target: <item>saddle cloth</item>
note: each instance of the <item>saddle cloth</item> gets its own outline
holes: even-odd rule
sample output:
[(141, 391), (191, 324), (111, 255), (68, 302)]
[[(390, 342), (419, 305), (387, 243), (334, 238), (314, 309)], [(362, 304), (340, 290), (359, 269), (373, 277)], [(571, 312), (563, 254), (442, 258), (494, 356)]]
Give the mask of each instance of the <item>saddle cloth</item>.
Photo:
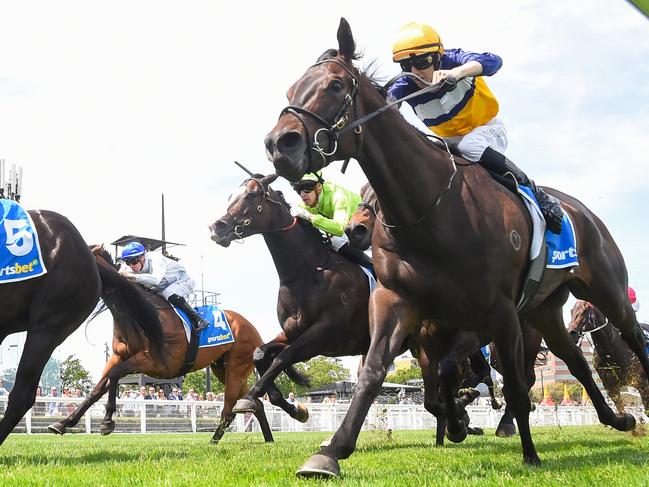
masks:
[(543, 242), (547, 243), (548, 250), (546, 268), (551, 268), (555, 269), (573, 267), (579, 265), (578, 260), (576, 238), (572, 222), (567, 212), (563, 210), (563, 215), (562, 230), (560, 235), (554, 234), (545, 228), (545, 221), (534, 195), (530, 188), (518, 185), (519, 194), (523, 200), (530, 214), (533, 225), (533, 230), (532, 241), (530, 251), (530, 261), (539, 255)]
[(7, 199), (0, 199), (0, 284), (25, 280), (43, 275), (47, 272), (42, 257), (37, 233), (30, 215), (17, 202)]
[(376, 279), (372, 273), (371, 270), (365, 267), (361, 266), (359, 266), (367, 276), (368, 277), (369, 289), (370, 295), (375, 288), (376, 288), (377, 284)]
[[(231, 343), (235, 341), (231, 329), (224, 311), (220, 308), (214, 305), (207, 305), (195, 308), (198, 314), (211, 324), (200, 332), (198, 348), (206, 348)], [(175, 311), (182, 320), (185, 330), (188, 342), (190, 341), (191, 326), (191, 321), (187, 315), (180, 309), (174, 308)]]

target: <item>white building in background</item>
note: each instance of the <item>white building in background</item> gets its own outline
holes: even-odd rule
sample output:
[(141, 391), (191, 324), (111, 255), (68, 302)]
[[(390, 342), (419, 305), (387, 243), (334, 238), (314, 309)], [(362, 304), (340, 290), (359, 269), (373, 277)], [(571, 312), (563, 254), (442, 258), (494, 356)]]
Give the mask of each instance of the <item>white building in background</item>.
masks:
[(0, 346), (0, 377), (4, 371), (8, 369), (17, 369), (20, 358), (24, 349), (27, 332), (21, 332), (12, 334), (6, 337)]

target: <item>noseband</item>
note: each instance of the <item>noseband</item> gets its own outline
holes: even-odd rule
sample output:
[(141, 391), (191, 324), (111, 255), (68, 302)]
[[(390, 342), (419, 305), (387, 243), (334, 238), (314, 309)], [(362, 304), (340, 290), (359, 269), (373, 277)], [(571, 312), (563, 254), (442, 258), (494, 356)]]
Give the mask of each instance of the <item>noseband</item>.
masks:
[[(597, 326), (596, 319), (596, 313), (593, 306), (589, 306), (586, 317), (584, 325), (581, 329), (574, 332), (576, 333), (577, 343), (579, 343), (583, 337), (587, 335), (601, 330), (606, 327), (609, 323), (607, 317), (602, 325)], [(587, 325), (594, 327), (589, 330), (585, 330)]]
[[(316, 113), (300, 106), (288, 105), (280, 112), (280, 117), (287, 113), (293, 115), (299, 120), (303, 127), (308, 142), (311, 138), (304, 116), (310, 117), (322, 126), (315, 133), (308, 151), (309, 170), (313, 173), (313, 168), (311, 150), (317, 152), (322, 157), (323, 167), (329, 164), (328, 158), (334, 155), (338, 148), (338, 140), (341, 135), (351, 130), (356, 134), (356, 155), (359, 150), (361, 142), (360, 137), (362, 130), (361, 126), (369, 120), (403, 102), (428, 92), (446, 92), (451, 91), (455, 88), (457, 81), (453, 78), (448, 78), (436, 84), (429, 84), (417, 76), (410, 73), (401, 73), (388, 82), (387, 87), (400, 77), (410, 76), (418, 79), (428, 85), (423, 88), (397, 100), (391, 101), (380, 108), (360, 118), (357, 117), (355, 101), (359, 92), (359, 80), (351, 69), (345, 64), (336, 58), (330, 58), (319, 61), (310, 67), (314, 67), (327, 63), (334, 63), (344, 69), (349, 75), (352, 81), (352, 85), (343, 102), (332, 122), (328, 121)], [(447, 185), (432, 204), (414, 222), (403, 225), (397, 225), (389, 224), (380, 218), (373, 207), (372, 210), (379, 221), (384, 227), (393, 229), (413, 227), (419, 224), (440, 204), (443, 197), (450, 189), (457, 173), (457, 163), (445, 140), (433, 135), (425, 135), (442, 141), (451, 161), (452, 171)], [(332, 142), (329, 152), (321, 147), (318, 141), (318, 137), (321, 132), (327, 134)], [(353, 120), (350, 124), (350, 110), (354, 109)], [(467, 164), (458, 164), (464, 166), (477, 164), (477, 161)], [(344, 169), (347, 165), (349, 158), (343, 164)], [(386, 88), (382, 88), (384, 93)]]
[[(353, 72), (345, 64), (334, 58), (319, 61), (310, 67), (318, 66), (327, 63), (334, 63), (343, 68), (349, 75), (352, 81), (352, 86), (345, 96), (342, 104), (331, 121), (326, 120), (318, 114), (303, 107), (292, 105), (288, 105), (281, 111), (280, 116), (288, 113), (296, 117), (302, 125), (308, 140), (312, 140), (303, 116), (310, 117), (322, 126), (314, 134), (310, 149), (308, 152), (309, 164), (309, 169), (312, 169), (311, 149), (316, 152), (323, 158), (323, 166), (328, 164), (327, 158), (335, 154), (338, 148), (338, 139), (341, 134), (348, 130), (344, 130), (350, 119), (350, 110), (354, 107), (354, 114), (353, 118), (356, 119), (356, 108), (354, 104), (359, 90), (359, 81)], [(326, 134), (332, 142), (328, 151), (320, 145), (318, 138), (321, 133)], [(360, 142), (358, 138), (362, 130), (360, 125), (354, 126), (354, 131), (357, 136), (357, 147), (359, 146)]]

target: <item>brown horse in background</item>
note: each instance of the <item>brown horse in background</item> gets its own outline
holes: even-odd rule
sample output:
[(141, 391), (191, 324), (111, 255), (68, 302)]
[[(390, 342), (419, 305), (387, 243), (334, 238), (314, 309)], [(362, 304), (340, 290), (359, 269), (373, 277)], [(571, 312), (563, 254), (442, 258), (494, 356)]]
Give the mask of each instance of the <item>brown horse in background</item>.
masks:
[[(315, 172), (333, 161), (355, 157), (376, 192), (384, 218), (372, 237), (373, 259), (380, 286), (370, 296), (371, 343), (352, 403), (331, 444), (309, 459), (297, 474), (335, 476), (339, 475), (339, 461), (353, 453), (363, 421), (403, 340), (426, 320), (491, 336), (497, 346), (504, 375), (504, 395), (517, 420), (525, 464), (540, 465), (529, 427), (530, 400), (527, 385), (521, 318), (541, 332), (550, 350), (564, 361), (589, 394), (601, 422), (624, 432), (634, 428), (635, 419), (627, 413), (616, 414), (608, 405), (596, 385), (581, 350), (572, 342), (563, 324), (562, 307), (570, 293), (595, 303), (621, 332), (622, 336), (641, 362), (645, 375), (649, 375), (649, 361), (635, 316), (627, 295), (627, 275), (623, 257), (604, 224), (578, 200), (548, 187), (546, 191), (559, 198), (574, 224), (580, 265), (572, 269), (550, 269), (523, 311), (516, 309), (529, 263), (532, 226), (528, 212), (520, 198), (493, 179), (485, 169), (455, 156), (433, 144), (386, 102), (382, 88), (354, 66), (356, 44), (349, 25), (343, 18), (338, 29), (338, 49), (327, 50), (288, 91), (289, 104), (265, 139), (267, 154), (277, 173), (295, 182), (307, 172)], [(432, 87), (442, 92), (447, 82)]]
[(48, 272), (40, 277), (0, 285), (0, 343), (10, 334), (26, 331), (27, 335), (23, 352), (17, 368), (15, 383), (10, 395), (7, 407), (0, 424), (0, 445), (35, 402), (37, 387), (45, 365), (54, 350), (87, 319), (101, 296), (114, 315), (122, 318), (125, 330), (132, 334), (142, 334), (147, 336), (153, 348), (158, 349), (161, 344), (161, 332), (155, 309), (148, 304), (137, 287), (121, 276), (112, 268), (98, 265), (83, 238), (68, 219), (57, 213), (44, 210), (28, 211), (38, 234), (43, 262)]
[[(118, 385), (121, 378), (132, 373), (143, 373), (156, 378), (167, 379), (177, 377), (183, 366), (188, 343), (184, 325), (170, 304), (161, 296), (153, 292), (146, 292), (146, 299), (156, 308), (162, 328), (163, 346), (158, 350), (153, 349), (146, 337), (128, 332), (119, 318), (114, 321), (113, 352), (105, 367), (100, 380), (82, 404), (67, 418), (48, 427), (52, 433), (64, 434), (67, 428), (76, 425), (86, 411), (108, 391), (109, 395), (105, 415), (100, 430), (102, 435), (110, 434), (116, 426), (112, 418), (115, 411)], [(223, 409), (221, 413), (221, 420), (210, 443), (217, 443), (236, 416), (231, 412), (235, 402), (248, 392), (247, 379), (254, 370), (253, 353), (263, 342), (256, 328), (243, 316), (233, 311), (224, 310), (234, 338), (234, 342), (214, 347), (199, 348), (193, 366), (188, 372), (204, 369), (208, 365), (221, 383), (225, 385)], [(254, 412), (266, 442), (274, 441), (261, 401), (256, 401)], [(93, 250), (100, 265), (112, 265), (112, 258), (101, 246)]]
[[(637, 358), (623, 340), (619, 331), (611, 325), (600, 310), (586, 301), (578, 300), (571, 310), (571, 321), (568, 328), (569, 333), (578, 344), (588, 333), (592, 339), (593, 351), (593, 364), (609, 396), (616, 406), (618, 412), (624, 412), (624, 405), (621, 395), (621, 389), (626, 386), (635, 388), (639, 393), (646, 411), (649, 412), (649, 383)], [(637, 324), (644, 331), (649, 333), (649, 325), (641, 323)]]

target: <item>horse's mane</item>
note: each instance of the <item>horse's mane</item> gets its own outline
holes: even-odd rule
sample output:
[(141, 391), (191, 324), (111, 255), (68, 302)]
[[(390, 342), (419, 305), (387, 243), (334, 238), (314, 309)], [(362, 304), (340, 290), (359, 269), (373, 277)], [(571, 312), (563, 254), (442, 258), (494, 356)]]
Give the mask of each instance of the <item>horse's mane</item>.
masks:
[[(385, 85), (386, 78), (378, 76), (378, 72), (380, 66), (375, 58), (369, 62), (363, 69), (359, 68), (350, 62), (351, 68), (357, 72), (360, 76), (371, 84), (384, 100), (386, 96)], [(437, 150), (445, 150), (430, 136), (432, 135), (411, 124), (403, 115), (399, 110), (394, 110), (399, 114), (409, 130), (416, 136)], [(316, 62), (319, 62), (328, 59), (338, 58), (344, 62), (347, 60), (340, 55), (339, 50), (333, 49), (329, 49), (319, 56)], [(350, 61), (359, 60), (363, 57), (362, 52), (355, 51)], [(453, 151), (456, 155), (460, 155), (457, 151)]]
[[(304, 220), (298, 218), (297, 224), (304, 230), (307, 235), (307, 238), (311, 238), (318, 241), (320, 245), (324, 245), (330, 249), (331, 248), (328, 241), (322, 233), (321, 231), (316, 228), (310, 223)], [(277, 196), (279, 204), (287, 211), (290, 211), (290, 204), (286, 200), (282, 191), (275, 190), (269, 185), (266, 189), (273, 194)], [(258, 178), (254, 178), (260, 185), (261, 183)]]

